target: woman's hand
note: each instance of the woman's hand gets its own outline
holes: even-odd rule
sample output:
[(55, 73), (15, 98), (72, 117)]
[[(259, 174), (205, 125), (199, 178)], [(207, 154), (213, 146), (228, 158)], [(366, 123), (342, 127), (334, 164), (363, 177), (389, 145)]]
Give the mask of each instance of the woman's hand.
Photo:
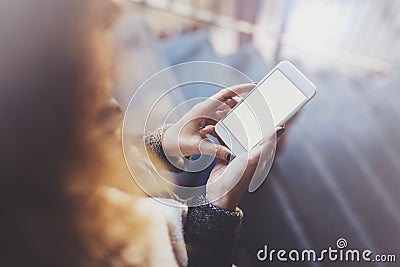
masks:
[(215, 156), (220, 159), (229, 161), (232, 157), (231, 151), (224, 145), (214, 143), (206, 137), (207, 133), (219, 139), (215, 132), (215, 124), (226, 115), (228, 111), (240, 101), (240, 95), (248, 92), (254, 88), (255, 84), (241, 84), (220, 91), (203, 102), (196, 105), (176, 123), (165, 131), (163, 136), (162, 143), (164, 153), (169, 156), (177, 157), (188, 156), (196, 154), (205, 154)]
[(274, 149), (277, 141), (284, 131), (284, 128), (280, 127), (276, 128), (276, 137), (273, 135), (267, 139), (262, 140), (248, 152), (239, 155), (229, 163), (222, 161), (218, 161), (211, 173), (206, 188), (207, 198), (210, 202), (219, 207), (225, 209), (235, 211), (236, 208), (241, 198), (248, 187), (253, 177), (260, 174), (267, 165), (273, 158)]

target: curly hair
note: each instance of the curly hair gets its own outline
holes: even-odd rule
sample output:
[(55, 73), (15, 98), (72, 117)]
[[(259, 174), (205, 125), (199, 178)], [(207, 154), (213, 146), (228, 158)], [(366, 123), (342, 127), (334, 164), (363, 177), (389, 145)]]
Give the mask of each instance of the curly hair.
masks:
[[(102, 184), (109, 184), (109, 176), (114, 181), (131, 180), (128, 176), (115, 136), (104, 130), (102, 124), (106, 118), (104, 110), (110, 96), (112, 60), (107, 33), (119, 10), (111, 0), (83, 1), (79, 0), (4, 0), (0, 2), (0, 98), (0, 159), (1, 163), (0, 208), (1, 266), (109, 266), (111, 261), (118, 261), (120, 250), (129, 241), (125, 236), (135, 238), (144, 226), (144, 221), (134, 217), (134, 212), (129, 219), (126, 211), (133, 208), (128, 202), (116, 205), (105, 200), (97, 191)], [(132, 181), (128, 186), (133, 194), (141, 194)], [(122, 228), (116, 223), (123, 217), (128, 226)]]

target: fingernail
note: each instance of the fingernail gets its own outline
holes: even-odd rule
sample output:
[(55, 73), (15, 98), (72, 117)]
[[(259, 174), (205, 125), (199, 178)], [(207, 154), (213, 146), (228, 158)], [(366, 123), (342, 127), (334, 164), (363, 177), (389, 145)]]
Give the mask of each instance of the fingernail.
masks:
[(229, 153), (226, 158), (228, 162), (232, 161), (236, 156), (235, 154)]
[(278, 138), (284, 133), (285, 129), (286, 128), (281, 127), (283, 128), (280, 128), (277, 132), (277, 136)]

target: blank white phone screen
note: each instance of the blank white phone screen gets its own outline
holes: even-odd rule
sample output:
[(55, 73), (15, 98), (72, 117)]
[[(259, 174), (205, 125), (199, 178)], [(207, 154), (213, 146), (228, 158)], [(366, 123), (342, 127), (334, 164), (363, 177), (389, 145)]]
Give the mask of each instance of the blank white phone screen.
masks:
[[(246, 150), (250, 149), (261, 140), (265, 133), (271, 133), (275, 127), (295, 109), (306, 100), (306, 96), (282, 73), (278, 70), (276, 70), (265, 80), (232, 111), (224, 118), (222, 122), (243, 146)], [(273, 129), (265, 129), (266, 127)], [(269, 105), (270, 113), (268, 109)]]

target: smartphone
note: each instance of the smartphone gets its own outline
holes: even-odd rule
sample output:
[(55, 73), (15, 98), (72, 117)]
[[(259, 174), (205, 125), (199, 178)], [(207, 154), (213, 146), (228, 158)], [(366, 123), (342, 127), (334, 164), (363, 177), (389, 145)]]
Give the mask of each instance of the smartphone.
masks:
[(231, 150), (235, 155), (248, 151), (263, 138), (273, 133), (276, 126), (281, 126), (297, 113), (306, 103), (316, 95), (316, 86), (299, 71), (294, 65), (287, 61), (282, 61), (274, 68), (245, 96), (243, 100), (236, 105), (227, 115), (216, 124), (215, 130), (217, 134), (222, 140)]

